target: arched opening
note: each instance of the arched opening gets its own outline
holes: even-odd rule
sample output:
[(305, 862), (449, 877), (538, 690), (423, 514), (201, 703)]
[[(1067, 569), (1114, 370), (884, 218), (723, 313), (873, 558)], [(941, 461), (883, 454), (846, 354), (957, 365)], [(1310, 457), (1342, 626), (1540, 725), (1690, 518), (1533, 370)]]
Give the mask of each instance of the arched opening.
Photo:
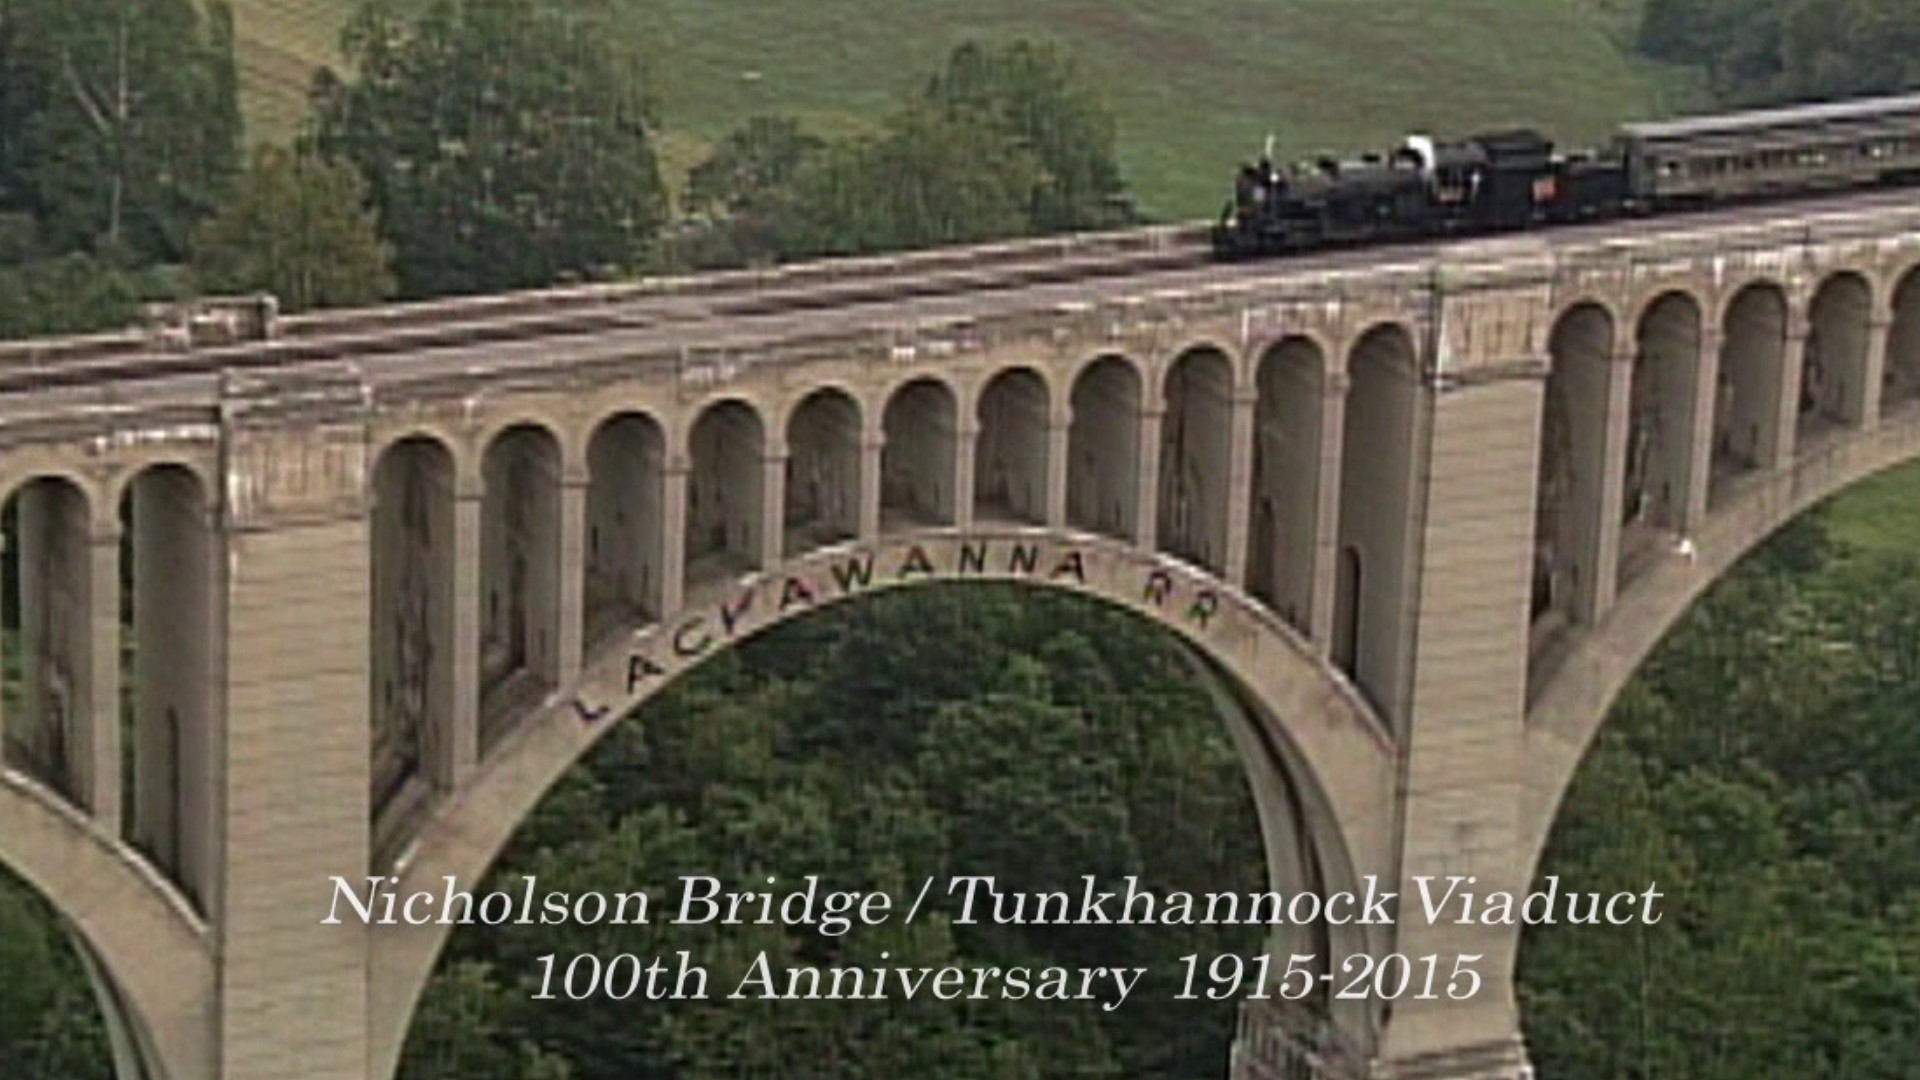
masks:
[(1770, 465), (1779, 448), (1779, 407), (1786, 369), (1787, 300), (1779, 287), (1769, 283), (1759, 283), (1743, 288), (1728, 306), (1725, 317), (1713, 415), (1713, 443), (1707, 509), (1717, 508), (1726, 495), (1727, 485), (1740, 475)]
[(1353, 650), (1347, 668), (1357, 685), (1392, 723), (1400, 724), (1409, 629), (1403, 598), (1410, 587), (1411, 533), (1419, 470), (1415, 462), (1424, 415), (1417, 357), (1412, 340), (1402, 326), (1380, 326), (1368, 332), (1352, 349), (1343, 441), (1339, 548), (1353, 551), (1362, 570), (1350, 595), (1338, 596), (1351, 610), (1336, 610), (1334, 626), (1351, 628)]
[(595, 430), (588, 447), (589, 484), (586, 499), (586, 549), (583, 561), (583, 639), (592, 649), (626, 628), (649, 622), (661, 615), (665, 529), (665, 482), (666, 444), (662, 427), (650, 416), (626, 412), (606, 420)]
[(1857, 426), (1866, 418), (1860, 415), (1861, 392), (1866, 378), (1871, 339), (1872, 293), (1867, 280), (1850, 272), (1830, 276), (1816, 292), (1811, 304), (1801, 377), (1796, 446), (1808, 445), (1832, 429)]
[(1685, 525), (1692, 473), (1694, 404), (1699, 380), (1702, 315), (1697, 301), (1681, 292), (1663, 294), (1645, 309), (1636, 328), (1636, 348), (1630, 380), (1630, 413), (1621, 512), (1624, 525), (1620, 550), (1619, 585), (1622, 589), (1648, 567), (1666, 538)]
[(1050, 400), (1046, 382), (1031, 369), (1019, 368), (998, 372), (986, 385), (979, 398), (975, 472), (975, 521), (1004, 521), (1038, 525), (1045, 524), (1048, 498)]
[(371, 817), (376, 835), (386, 834), (390, 822), (420, 806), (435, 780), (431, 766), (439, 740), (452, 730), (454, 706), (455, 500), (455, 463), (446, 447), (434, 439), (412, 436), (387, 447), (376, 462), (370, 515), (372, 624), (370, 628)]
[(132, 632), (121, 652), (123, 705), (132, 726), (123, 746), (125, 836), (173, 881), (192, 904), (203, 909), (215, 882), (214, 865), (217, 828), (212, 797), (220, 752), (211, 653), (218, 634), (214, 603), (217, 568), (211, 531), (212, 509), (200, 479), (186, 468), (169, 465), (149, 468), (134, 478), (121, 502), (122, 548), (129, 572), (121, 575), (121, 617)]
[(7, 559), (4, 602), (6, 637), (5, 692), (0, 701), (0, 728), (4, 728), (4, 767), (28, 775), (78, 807), (90, 807), (92, 709), (91, 515), (85, 495), (70, 481), (54, 476), (28, 480), (9, 496), (0, 517)]
[(516, 716), (558, 683), (557, 637), (559, 617), (561, 455), (557, 441), (545, 429), (520, 424), (496, 436), (484, 453), (480, 564), (480, 749), (483, 755)]
[(1165, 412), (1161, 426), (1157, 542), (1161, 550), (1219, 574), (1225, 573), (1232, 446), (1233, 369), (1226, 356), (1214, 349), (1198, 349), (1183, 354), (1171, 366), (1165, 376)]
[(1920, 398), (1920, 266), (1905, 272), (1894, 291), (1883, 375), (1882, 403), (1883, 415), (1892, 415)]
[(1247, 576), (1248, 589), (1297, 629), (1309, 633), (1313, 600), (1316, 541), (1321, 527), (1323, 419), (1325, 414), (1327, 361), (1320, 347), (1305, 338), (1289, 338), (1272, 347), (1261, 359), (1257, 367), (1250, 524)]
[(784, 553), (789, 556), (857, 536), (859, 526), (862, 423), (859, 406), (844, 392), (829, 387), (812, 392), (793, 412), (788, 424), (784, 522)]
[(1556, 323), (1549, 340), (1550, 368), (1543, 399), (1534, 534), (1531, 612), (1535, 645), (1558, 629), (1589, 617), (1579, 598), (1601, 570), (1595, 565), (1610, 508), (1602, 505), (1606, 434), (1609, 424), (1611, 359), (1613, 352), (1613, 322), (1606, 311), (1595, 304), (1582, 304), (1565, 313)]
[(741, 401), (727, 400), (708, 406), (692, 427), (690, 435), (685, 547), (685, 589), (690, 595), (699, 585), (748, 572), (760, 566), (763, 522), (762, 499), (766, 431), (757, 412)]
[(922, 378), (913, 381), (893, 392), (883, 413), (884, 440), (881, 467), (881, 516), (883, 529), (892, 530), (953, 524), (957, 494), (955, 480), (957, 406), (950, 388), (938, 380)]
[[(558, 1068), (590, 1060), (595, 1075), (645, 1076), (666, 1057), (714, 1075), (776, 1075), (793, 1060), (901, 1060), (934, 1052), (959, 1075), (1004, 1075), (1000, 1067), (1032, 1061), (1102, 1075), (1179, 1078), (1227, 1074), (1242, 994), (1179, 1002), (1180, 956), (1312, 951), (1336, 972), (1348, 939), (1310, 919), (1269, 931), (1247, 908), (1255, 892), (1320, 895), (1350, 885), (1325, 845), (1323, 807), (1269, 746), (1283, 735), (1227, 710), (1197, 665), (1156, 628), (1107, 605), (1015, 587), (974, 585), (878, 595), (766, 632), (692, 673), (644, 707), (644, 722), (615, 725), (528, 819), (475, 894), (524, 889), (522, 875), (538, 872), (538, 889), (615, 896), (650, 881), (650, 912), (677, 910), (682, 874), (709, 874), (783, 892), (820, 873), (819, 889), (880, 888), (903, 903), (922, 881), (990, 873), (1006, 905), (1022, 894), (1030, 922), (1038, 895), (1127, 872), (1163, 901), (1169, 887), (1238, 894), (1240, 924), (1117, 936), (1067, 925), (1010, 926), (956, 917), (964, 896), (929, 892), (926, 906), (946, 917), (942, 933), (889, 939), (887, 960), (860, 951), (861, 931), (822, 953), (818, 928), (618, 925), (567, 926), (568, 949), (663, 956), (653, 984), (669, 993), (682, 984), (681, 948), (700, 966), (707, 999), (660, 1000), (637, 1012), (605, 997), (528, 1005), (512, 976), (551, 949), (540, 926), (512, 936), (458, 928), (409, 1031), (402, 1070), (457, 1048), (470, 1073), (524, 1053), (506, 1011), (545, 1030), (539, 1049)], [(835, 967), (1043, 966), (1070, 955), (1150, 969), (1123, 1009), (1025, 999), (967, 1016), (892, 1000), (820, 1001), (797, 1028), (792, 1010), (723, 1000), (762, 954), (769, 958), (774, 994), (786, 993), (790, 971), (820, 970), (823, 988)]]
[[(1885, 531), (1888, 509), (1909, 501), (1920, 471), (1911, 465), (1869, 479), (1790, 522), (1733, 566), (1685, 611), (1693, 586), (1633, 612), (1622, 636), (1598, 646), (1596, 667), (1636, 668), (1625, 685), (1580, 675), (1547, 715), (1536, 715), (1532, 783), (1545, 793), (1527, 814), (1529, 843), (1545, 848), (1531, 871), (1535, 890), (1557, 886), (1563, 913), (1575, 895), (1584, 919), (1520, 928), (1518, 993), (1529, 1048), (1541, 1076), (1871, 1075), (1880, 1061), (1907, 1061), (1914, 969), (1875, 952), (1875, 943), (1912, 942), (1913, 829), (1920, 796), (1911, 778), (1920, 747), (1914, 724), (1914, 619), (1920, 603), (1914, 534)], [(1595, 916), (1619, 893), (1635, 894), (1623, 926)], [(1838, 900), (1808, 904), (1809, 887)]]
[(1142, 402), (1140, 376), (1130, 362), (1115, 355), (1095, 360), (1078, 374), (1071, 393), (1072, 414), (1069, 433), (1068, 523), (1071, 527), (1126, 540), (1138, 539), (1138, 523), (1140, 417)]

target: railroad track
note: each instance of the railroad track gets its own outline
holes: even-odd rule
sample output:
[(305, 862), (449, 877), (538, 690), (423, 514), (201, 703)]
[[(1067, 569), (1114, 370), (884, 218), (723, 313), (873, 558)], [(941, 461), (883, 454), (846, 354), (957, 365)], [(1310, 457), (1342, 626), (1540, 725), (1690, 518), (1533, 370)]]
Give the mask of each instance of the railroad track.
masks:
[(1200, 266), (1209, 260), (1205, 226), (1186, 225), (1067, 236), (874, 257), (823, 260), (776, 268), (648, 279), (634, 283), (534, 291), (302, 315), (277, 320), (270, 340), (253, 336), (213, 345), (168, 344), (163, 333), (150, 330), (0, 345), (0, 395), (87, 385), (113, 380), (181, 376), (220, 370), (283, 366), (540, 338), (559, 338), (960, 294), (1015, 289)]
[[(632, 283), (524, 292), (296, 316), (277, 321), (272, 339), (172, 348), (141, 332), (0, 345), (0, 397), (17, 401), (43, 392), (74, 403), (106, 404), (136, 384), (201, 382), (226, 373), (382, 361), (435, 350), (449, 364), (449, 352), (472, 346), (530, 346), (547, 341), (567, 345), (593, 335), (662, 342), (704, 323), (730, 330), (755, 326), (782, 332), (833, 308), (877, 310), (926, 298), (935, 317), (969, 297), (1032, 289), (1034, 305), (1088, 297), (1077, 287), (1135, 275), (1158, 288), (1182, 289), (1230, 278), (1335, 270), (1435, 257), (1449, 247), (1475, 239), (1413, 241), (1230, 264), (1213, 263), (1206, 248), (1205, 226), (1185, 225), (1041, 239), (868, 258), (825, 260), (777, 268), (651, 279)], [(1520, 235), (1558, 246), (1738, 224), (1745, 218), (1790, 219), (1793, 213), (1830, 220), (1911, 205), (1911, 191), (1821, 197), (1558, 227)]]

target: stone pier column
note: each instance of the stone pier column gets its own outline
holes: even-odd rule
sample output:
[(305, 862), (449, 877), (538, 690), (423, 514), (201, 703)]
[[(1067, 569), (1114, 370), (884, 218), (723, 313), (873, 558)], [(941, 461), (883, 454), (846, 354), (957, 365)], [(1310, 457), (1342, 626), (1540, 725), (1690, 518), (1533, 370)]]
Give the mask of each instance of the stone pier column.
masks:
[(1870, 320), (1864, 368), (1858, 386), (1850, 388), (1850, 394), (1845, 404), (1847, 421), (1858, 430), (1871, 430), (1877, 426), (1880, 418), (1885, 376), (1891, 336), (1892, 317), (1884, 312), (1876, 312)]
[(1708, 510), (1715, 437), (1714, 423), (1719, 390), (1719, 376), (1724, 335), (1717, 327), (1707, 327), (1701, 333), (1696, 376), (1691, 395), (1684, 463), (1681, 472), (1681, 490), (1676, 523), (1677, 532), (1687, 535), (1697, 533), (1704, 524)]
[(438, 780), (449, 791), (463, 785), (475, 768), (479, 759), (482, 531), (483, 492), (477, 482), (456, 477), (453, 512), (452, 635), (452, 707), (448, 737), (437, 742), (445, 757)]
[(1047, 481), (1045, 523), (1051, 529), (1062, 530), (1068, 527), (1068, 507), (1069, 457), (1071, 449), (1071, 410), (1064, 410), (1050, 418), (1047, 433)]
[(1138, 416), (1137, 443), (1138, 481), (1136, 491), (1134, 541), (1142, 550), (1155, 551), (1158, 545), (1157, 527), (1158, 523), (1162, 426), (1165, 413), (1164, 407), (1143, 408)]
[(769, 450), (762, 460), (762, 475), (758, 554), (759, 570), (768, 571), (782, 564), (785, 556), (785, 483), (788, 454), (785, 445)]
[(953, 479), (953, 525), (962, 530), (970, 528), (973, 521), (975, 502), (975, 476), (977, 445), (980, 432), (977, 423), (963, 422), (955, 431), (955, 441)]
[(564, 687), (579, 675), (582, 660), (584, 627), (584, 598), (587, 494), (590, 481), (583, 465), (564, 468), (560, 490), (560, 514), (556, 616), (558, 623), (556, 630), (555, 685)]
[(1496, 890), (1525, 894), (1530, 869), (1521, 826), (1524, 786), (1522, 770), (1533, 542), (1540, 440), (1547, 372), (1546, 290), (1521, 287), (1443, 297), (1440, 317), (1441, 359), (1433, 365), (1423, 496), (1416, 488), (1417, 572), (1410, 577), (1414, 639), (1404, 714), (1398, 901), (1391, 951), (1415, 959), (1436, 956), (1441, 981), (1449, 978), (1459, 957), (1479, 975), (1479, 989), (1465, 1000), (1400, 998), (1389, 1011), (1372, 1074), (1376, 1080), (1531, 1080), (1531, 1068), (1521, 1031), (1513, 980), (1521, 927), (1460, 925), (1458, 902), (1429, 920), (1424, 897), (1442, 898), (1455, 877), (1479, 899)]
[(857, 536), (864, 541), (871, 541), (879, 536), (881, 531), (883, 454), (885, 443), (885, 432), (875, 428), (862, 431), (859, 447), (859, 479)]
[(690, 464), (684, 455), (674, 454), (665, 464), (662, 477), (662, 515), (658, 527), (663, 530), (660, 537), (661, 553), (656, 600), (658, 617), (664, 618), (680, 609), (684, 600), (688, 493)]
[(1317, 503), (1314, 513), (1314, 536), (1308, 556), (1312, 562), (1312, 569), (1308, 631), (1316, 651), (1323, 656), (1331, 651), (1337, 585), (1346, 406), (1350, 380), (1344, 369), (1329, 370), (1323, 379), (1317, 460)]
[(1793, 315), (1781, 351), (1781, 366), (1769, 429), (1763, 433), (1758, 452), (1758, 467), (1763, 470), (1790, 468), (1796, 455), (1799, 417), (1809, 331), (1805, 316)]
[(1613, 605), (1617, 591), (1625, 493), (1626, 460), (1631, 432), (1631, 383), (1637, 347), (1630, 341), (1617, 348), (1607, 363), (1605, 417), (1601, 434), (1597, 505), (1576, 510), (1583, 515), (1596, 515), (1585, 523), (1578, 534), (1591, 546), (1582, 563), (1591, 570), (1579, 583), (1574, 598), (1574, 614), (1579, 621), (1590, 625), (1604, 616)]
[(223, 668), (227, 722), (218, 763), (223, 874), (216, 947), (220, 963), (217, 1023), (222, 1062), (217, 1080), (305, 1080), (312, 1077), (365, 1077), (369, 1065), (368, 929), (351, 920), (325, 926), (337, 876), (365, 883), (370, 857), (370, 550), (365, 487), (369, 473), (359, 382), (343, 376), (337, 385), (309, 389), (295, 421), (271, 398), (231, 401), (226, 411), (223, 550), (227, 628)]
[(121, 535), (117, 515), (102, 509), (96, 518), (90, 540), (90, 597), (91, 707), (83, 721), (86, 736), (72, 753), (76, 775), (76, 795), (91, 813), (103, 833), (117, 837), (122, 833), (121, 647), (123, 630), (120, 619)]
[(1230, 399), (1231, 419), (1228, 476), (1226, 486), (1226, 535), (1224, 539), (1224, 579), (1237, 586), (1245, 587), (1249, 543), (1256, 409), (1258, 396), (1256, 388), (1248, 387), (1234, 390)]

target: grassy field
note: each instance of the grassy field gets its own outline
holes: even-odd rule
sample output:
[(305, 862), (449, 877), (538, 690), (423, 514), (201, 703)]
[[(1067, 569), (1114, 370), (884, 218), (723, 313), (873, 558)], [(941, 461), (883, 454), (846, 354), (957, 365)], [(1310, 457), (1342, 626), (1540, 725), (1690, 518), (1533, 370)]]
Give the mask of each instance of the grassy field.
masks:
[[(1232, 167), (1272, 133), (1288, 157), (1377, 147), (1415, 128), (1453, 135), (1492, 125), (1536, 123), (1567, 143), (1593, 141), (1622, 119), (1670, 111), (1677, 100), (1668, 80), (1626, 61), (1618, 46), (1635, 0), (1012, 0), (810, 0), (782, 5), (759, 0), (625, 0), (652, 55), (669, 134), (662, 148), (675, 182), (716, 139), (756, 112), (792, 112), (827, 133), (859, 129), (916, 88), (954, 45), (968, 38), (1052, 40), (1069, 49), (1118, 115), (1123, 162), (1145, 210), (1168, 217), (1205, 216), (1215, 211)], [(304, 93), (315, 65), (336, 62), (338, 28), (357, 0), (235, 0), (249, 120), (256, 138), (286, 139), (305, 113)]]
[(1850, 488), (1833, 500), (1830, 521), (1834, 534), (1869, 553), (1899, 553), (1920, 554), (1920, 461), (1888, 470)]

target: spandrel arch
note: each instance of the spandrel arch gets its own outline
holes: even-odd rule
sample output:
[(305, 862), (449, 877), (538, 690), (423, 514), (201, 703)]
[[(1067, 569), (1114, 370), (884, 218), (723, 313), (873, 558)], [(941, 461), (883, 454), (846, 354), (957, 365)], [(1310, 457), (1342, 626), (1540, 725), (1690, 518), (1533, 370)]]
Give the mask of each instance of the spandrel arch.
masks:
[[(478, 881), (520, 821), (559, 777), (613, 725), (677, 677), (730, 645), (789, 619), (878, 590), (941, 581), (1008, 581), (1081, 593), (1131, 610), (1175, 631), (1260, 704), (1264, 740), (1286, 743), (1295, 788), (1307, 802), (1328, 883), (1343, 889), (1366, 873), (1387, 873), (1395, 755), (1389, 735), (1370, 709), (1297, 635), (1251, 599), (1199, 571), (1102, 538), (1034, 529), (1001, 529), (907, 534), (813, 552), (635, 634), (626, 648), (608, 651), (591, 662), (575, 694), (527, 721), (525, 737), (482, 766), (466, 788), (422, 829), (401, 882)], [(379, 1035), (380, 1061), (396, 1062), (411, 1014), (448, 930), (444, 926), (378, 928), (373, 1015), (390, 1018)], [(484, 825), (461, 810), (463, 805), (488, 807)]]

